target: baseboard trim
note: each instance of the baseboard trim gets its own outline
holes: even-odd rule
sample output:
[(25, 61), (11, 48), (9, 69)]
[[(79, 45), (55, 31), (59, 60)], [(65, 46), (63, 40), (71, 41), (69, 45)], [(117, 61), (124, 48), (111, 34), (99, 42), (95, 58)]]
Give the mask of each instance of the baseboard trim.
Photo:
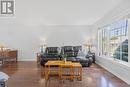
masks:
[(36, 61), (36, 59), (26, 58), (19, 58), (18, 61)]
[(94, 62), (97, 64), (108, 71), (116, 76), (125, 82), (130, 85), (130, 81), (126, 79), (125, 78), (120, 76), (120, 75), (108, 68), (101, 64), (96, 61)]

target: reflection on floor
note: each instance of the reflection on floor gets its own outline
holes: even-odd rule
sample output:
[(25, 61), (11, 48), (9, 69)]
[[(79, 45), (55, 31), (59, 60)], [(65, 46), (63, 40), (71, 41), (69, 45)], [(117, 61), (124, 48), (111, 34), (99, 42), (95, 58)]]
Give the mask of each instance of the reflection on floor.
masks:
[(130, 85), (127, 84), (121, 80), (99, 66), (95, 64), (94, 63), (91, 67), (83, 68), (83, 77), (82, 81), (75, 80), (73, 81), (66, 80), (62, 82), (56, 77), (54, 77), (47, 81), (45, 81), (44, 75), (45, 74), (41, 73), (41, 67), (36, 64), (36, 62), (19, 62), (16, 64), (12, 64), (14, 63), (7, 64), (0, 66), (0, 71), (2, 71), (8, 74), (11, 78), (6, 82), (6, 86), (9, 87), (130, 87)]

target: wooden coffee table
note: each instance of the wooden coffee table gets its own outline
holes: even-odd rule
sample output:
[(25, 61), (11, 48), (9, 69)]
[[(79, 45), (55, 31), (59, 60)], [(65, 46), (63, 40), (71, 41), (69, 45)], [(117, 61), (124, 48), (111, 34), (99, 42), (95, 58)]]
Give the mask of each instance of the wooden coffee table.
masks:
[(62, 61), (61, 61), (48, 61), (45, 65), (45, 79), (48, 80), (49, 79), (49, 75), (57, 73), (55, 71), (51, 71), (51, 67), (58, 66), (58, 71), (57, 71), (59, 75), (60, 78), (60, 66), (59, 68), (61, 62), (62, 64)]
[[(81, 81), (82, 77), (82, 65), (79, 63), (74, 63), (70, 61), (65, 61), (67, 62), (61, 61), (48, 61), (45, 65), (45, 79), (48, 80), (50, 75), (53, 74), (58, 73), (59, 77), (59, 79), (70, 78), (72, 80), (76, 77), (78, 77)], [(70, 70), (69, 74), (71, 75), (64, 76), (63, 73), (64, 75), (63, 70), (63, 68), (67, 68), (70, 69)], [(51, 67), (53, 67), (56, 66), (58, 67), (58, 71), (53, 71), (52, 72)], [(77, 68), (78, 68), (78, 76), (75, 76), (74, 73), (75, 72), (74, 69)]]
[[(71, 61), (67, 61), (60, 64), (60, 79), (64, 79), (71, 78), (69, 79), (73, 80), (73, 71), (72, 62)], [(69, 74), (66, 74), (65, 69), (69, 70), (68, 71), (67, 73)]]
[[(79, 63), (73, 63), (72, 68), (73, 66), (73, 78), (79, 78), (77, 79), (82, 80), (82, 65)], [(75, 72), (75, 69), (78, 69), (78, 72)]]

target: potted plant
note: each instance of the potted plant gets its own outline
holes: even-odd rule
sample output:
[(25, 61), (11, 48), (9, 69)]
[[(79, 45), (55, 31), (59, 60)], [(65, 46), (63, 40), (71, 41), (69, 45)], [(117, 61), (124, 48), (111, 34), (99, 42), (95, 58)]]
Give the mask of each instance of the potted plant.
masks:
[(63, 54), (64, 63), (65, 61), (66, 63), (67, 54)]

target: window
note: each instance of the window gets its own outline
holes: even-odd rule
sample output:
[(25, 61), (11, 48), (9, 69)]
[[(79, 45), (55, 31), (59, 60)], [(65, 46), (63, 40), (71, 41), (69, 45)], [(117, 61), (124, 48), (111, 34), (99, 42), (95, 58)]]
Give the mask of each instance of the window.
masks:
[(128, 21), (126, 20), (122, 20), (118, 22), (117, 22), (101, 28), (98, 31), (98, 45), (99, 43), (98, 47), (100, 54), (100, 55), (104, 55), (107, 56), (121, 60), (128, 62)]
[(108, 26), (104, 27), (104, 29), (102, 31), (102, 54), (104, 55), (108, 55), (108, 46), (107, 48), (108, 44)]

